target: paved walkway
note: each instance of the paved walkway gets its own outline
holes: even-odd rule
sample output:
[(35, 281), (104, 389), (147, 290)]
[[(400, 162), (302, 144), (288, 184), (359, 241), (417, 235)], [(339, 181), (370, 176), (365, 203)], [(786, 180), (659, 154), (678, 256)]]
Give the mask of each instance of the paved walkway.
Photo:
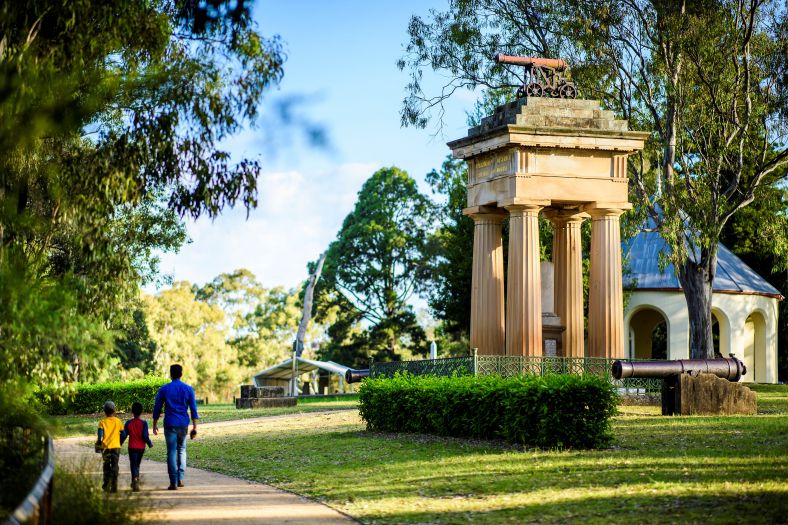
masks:
[[(142, 493), (151, 509), (144, 514), (147, 523), (175, 523), (179, 525), (216, 524), (287, 524), (292, 525), (311, 524), (347, 524), (356, 522), (335, 510), (321, 504), (267, 485), (247, 481), (191, 467), (187, 469), (186, 486), (176, 491), (165, 490), (169, 483), (166, 464), (144, 459), (141, 468)], [(57, 461), (68, 462), (88, 462), (97, 476), (101, 476), (101, 457), (93, 451), (91, 438), (80, 437), (56, 440), (55, 447)], [(119, 490), (129, 490), (130, 478), (128, 456), (122, 454), (120, 462)]]

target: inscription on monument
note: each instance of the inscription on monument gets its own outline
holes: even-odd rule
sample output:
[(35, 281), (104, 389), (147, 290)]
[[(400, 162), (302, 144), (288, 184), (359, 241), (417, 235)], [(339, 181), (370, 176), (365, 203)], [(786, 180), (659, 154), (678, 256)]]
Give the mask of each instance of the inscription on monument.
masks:
[(511, 150), (505, 150), (482, 155), (474, 159), (474, 171), (473, 178), (477, 181), (511, 173), (513, 172), (513, 154)]

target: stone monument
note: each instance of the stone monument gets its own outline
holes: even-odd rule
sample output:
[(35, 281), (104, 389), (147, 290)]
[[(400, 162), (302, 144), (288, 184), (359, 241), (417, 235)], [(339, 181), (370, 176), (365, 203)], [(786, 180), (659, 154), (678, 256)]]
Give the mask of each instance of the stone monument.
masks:
[[(474, 237), (470, 344), (483, 355), (543, 356), (543, 328), (538, 220), (540, 212), (551, 221), (554, 229), (553, 260), (555, 275), (554, 310), (565, 329), (562, 335), (562, 356), (584, 357), (583, 287), (580, 224), (590, 217), (592, 226), (588, 356), (616, 358), (624, 357), (622, 277), (619, 216), (632, 206), (628, 201), (627, 156), (642, 149), (649, 133), (629, 131), (627, 121), (616, 120), (612, 112), (601, 109), (598, 101), (531, 96), (500, 106), (465, 137), (448, 143), (455, 157), (466, 160), (468, 167), (468, 198), (466, 212), (475, 222)], [(504, 302), (503, 258), (501, 224), (509, 215), (509, 240), (506, 306)]]

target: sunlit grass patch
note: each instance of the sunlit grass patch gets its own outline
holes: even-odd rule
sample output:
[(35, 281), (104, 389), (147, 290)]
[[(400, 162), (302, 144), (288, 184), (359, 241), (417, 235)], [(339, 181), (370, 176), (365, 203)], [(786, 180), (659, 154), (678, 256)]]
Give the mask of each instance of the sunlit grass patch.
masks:
[[(658, 407), (622, 407), (613, 424), (614, 444), (608, 449), (592, 451), (551, 451), (524, 449), (500, 443), (417, 435), (368, 433), (355, 411), (319, 414), (206, 429), (197, 440), (189, 443), (190, 464), (243, 478), (268, 483), (320, 500), (367, 523), (615, 523), (771, 523), (785, 521), (788, 511), (788, 410), (780, 410), (788, 395), (788, 389), (773, 391), (776, 413), (745, 417), (661, 417)], [(156, 448), (149, 457), (163, 459), (164, 449)]]

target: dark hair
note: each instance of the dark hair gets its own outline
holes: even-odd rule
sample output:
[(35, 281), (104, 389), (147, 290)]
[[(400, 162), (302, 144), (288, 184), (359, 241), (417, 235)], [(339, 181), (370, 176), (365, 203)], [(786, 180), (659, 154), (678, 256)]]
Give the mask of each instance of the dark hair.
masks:
[(115, 410), (107, 407), (104, 407), (104, 412), (107, 417), (108, 417), (115, 413)]
[(131, 410), (134, 417), (139, 417), (142, 412), (142, 406), (140, 402), (134, 402), (132, 405)]
[(173, 379), (178, 379), (182, 377), (182, 366), (179, 364), (173, 364), (170, 368), (170, 377)]

